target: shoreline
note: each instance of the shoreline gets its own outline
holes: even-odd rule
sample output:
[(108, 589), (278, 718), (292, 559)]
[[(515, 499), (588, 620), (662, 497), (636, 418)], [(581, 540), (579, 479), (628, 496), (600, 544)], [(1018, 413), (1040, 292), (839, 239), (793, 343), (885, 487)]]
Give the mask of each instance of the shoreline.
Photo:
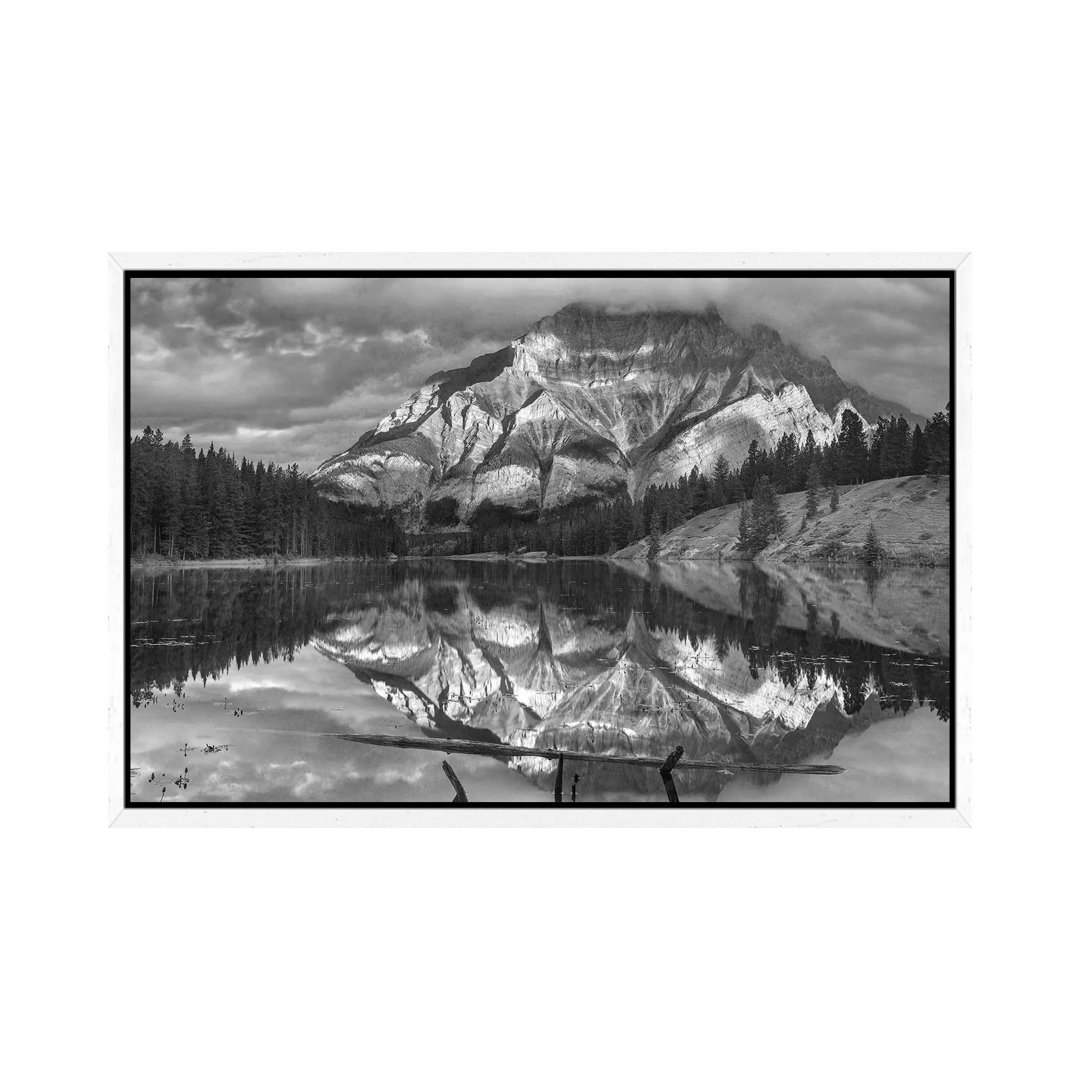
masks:
[[(492, 553), (479, 553), (472, 555), (427, 555), (401, 556), (378, 559), (365, 557), (250, 558), (171, 560), (158, 557), (129, 560), (128, 573), (216, 569), (240, 569), (261, 570), (338, 564), (449, 561), (540, 565), (559, 562), (598, 561), (619, 564), (651, 565), (648, 559), (607, 554), (603, 555), (549, 556), (536, 554), (508, 555)], [(722, 565), (781, 565), (850, 568), (866, 567), (864, 561), (856, 555), (849, 558), (820, 559), (763, 557), (751, 559), (723, 558), (702, 555), (655, 559), (651, 564), (660, 566), (687, 563), (718, 563)], [(880, 571), (901, 568), (949, 569), (952, 557), (943, 560), (931, 559), (911, 560), (888, 558), (876, 568)]]
[[(760, 557), (747, 559), (733, 558), (716, 559), (708, 556), (669, 558), (660, 558), (654, 561), (656, 565), (666, 565), (688, 563), (714, 563), (731, 566), (746, 565), (816, 567), (821, 568), (870, 569), (869, 565), (858, 555), (844, 558), (806, 558)], [(877, 572), (885, 572), (891, 569), (950, 569), (951, 557), (943, 561), (935, 559), (908, 559), (888, 558), (872, 566)], [(620, 563), (648, 564), (650, 560), (639, 558), (608, 558), (611, 562)]]
[(283, 567), (310, 566), (327, 564), (378, 561), (361, 557), (304, 557), (282, 558), (264, 557), (184, 560), (166, 558), (159, 556), (129, 558), (129, 572), (140, 571), (155, 571), (197, 569), (271, 569)]

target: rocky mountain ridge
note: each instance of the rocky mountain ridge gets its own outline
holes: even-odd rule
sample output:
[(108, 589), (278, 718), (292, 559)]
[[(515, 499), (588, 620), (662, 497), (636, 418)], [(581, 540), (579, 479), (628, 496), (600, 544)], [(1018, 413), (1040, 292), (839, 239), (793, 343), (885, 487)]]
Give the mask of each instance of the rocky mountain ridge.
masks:
[(419, 519), (424, 506), (440, 499), (465, 521), (484, 503), (525, 512), (554, 508), (627, 490), (635, 499), (651, 485), (674, 482), (694, 469), (711, 471), (721, 453), (734, 468), (743, 462), (752, 441), (770, 449), (787, 433), (802, 443), (810, 433), (821, 444), (835, 439), (845, 407), (854, 409), (868, 425), (880, 415), (905, 415), (914, 423), (923, 419), (840, 379), (826, 358), (810, 359), (768, 327), (757, 325), (744, 335), (726, 323), (714, 306), (702, 313), (666, 311), (619, 314), (584, 304), (572, 304), (539, 322), (500, 351), (477, 358), (468, 367), (435, 374), (404, 403), (343, 453), (322, 462), (312, 477), (329, 498), (398, 510)]

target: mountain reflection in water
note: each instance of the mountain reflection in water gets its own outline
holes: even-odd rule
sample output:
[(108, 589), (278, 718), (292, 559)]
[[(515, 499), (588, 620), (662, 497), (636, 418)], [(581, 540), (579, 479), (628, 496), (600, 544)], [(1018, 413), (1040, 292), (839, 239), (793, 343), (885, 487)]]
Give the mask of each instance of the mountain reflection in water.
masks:
[[(228, 723), (220, 731), (194, 710), (191, 689), (253, 665), (288, 666), (301, 652), (315, 687), (304, 692), (313, 733), (395, 733), (632, 756), (662, 757), (681, 744), (688, 758), (784, 764), (828, 757), (841, 740), (887, 718), (921, 709), (949, 722), (949, 597), (947, 572), (896, 571), (868, 580), (856, 571), (687, 562), (653, 566), (583, 561), (525, 564), (404, 560), (393, 564), (340, 564), (269, 571), (199, 570), (133, 576), (131, 583), (132, 766), (139, 767), (140, 725), (147, 720), (144, 758), (153, 766), (149, 718), (162, 725), (155, 742), (231, 739), (229, 766), (239, 775), (246, 732), (291, 734), (299, 722), (264, 699), (240, 716), (246, 697), (234, 675), (232, 698), (213, 702)], [(565, 780), (567, 794), (576, 772), (579, 801), (664, 800), (663, 783), (654, 769), (577, 762)], [(321, 680), (339, 687), (342, 667), (396, 711), (393, 725), (343, 715), (341, 706), (319, 708)], [(507, 775), (486, 795), (486, 776), (514, 769), (538, 794), (551, 791), (556, 762), (536, 757), (494, 763), (469, 792), (470, 801), (516, 799)], [(357, 775), (349, 799), (448, 802), (453, 793), (446, 782), (397, 785), (390, 796)], [(677, 772), (681, 797), (716, 800), (733, 772)], [(310, 762), (303, 781), (273, 799), (326, 800), (328, 789)], [(741, 798), (754, 800), (754, 788), (774, 782), (778, 772), (740, 777)], [(221, 798), (268, 798), (254, 783), (220, 788)], [(219, 797), (199, 788), (198, 775), (190, 786), (166, 797), (196, 800)], [(156, 802), (157, 790), (132, 782), (138, 798)], [(331, 749), (342, 760), (357, 748), (335, 740)], [(947, 789), (947, 750), (936, 767)], [(287, 764), (267, 760), (262, 776)]]

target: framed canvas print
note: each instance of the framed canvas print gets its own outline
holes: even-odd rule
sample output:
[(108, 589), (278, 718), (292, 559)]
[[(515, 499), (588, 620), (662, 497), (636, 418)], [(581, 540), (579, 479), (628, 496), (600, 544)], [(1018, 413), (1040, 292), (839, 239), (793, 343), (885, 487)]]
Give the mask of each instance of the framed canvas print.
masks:
[(964, 686), (968, 539), (964, 494), (969, 397), (968, 262), (964, 255), (475, 255), (123, 255), (112, 257), (114, 696), (110, 733), (114, 820), (120, 825), (263, 824), (964, 825), (970, 817), (969, 730)]

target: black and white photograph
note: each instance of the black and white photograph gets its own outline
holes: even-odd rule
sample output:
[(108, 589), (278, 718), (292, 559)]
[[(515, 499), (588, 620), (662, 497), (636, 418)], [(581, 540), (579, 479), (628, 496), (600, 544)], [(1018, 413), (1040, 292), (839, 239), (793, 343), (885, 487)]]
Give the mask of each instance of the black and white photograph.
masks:
[(186, 807), (439, 807), (448, 815), (483, 806), (540, 810), (694, 807), (715, 816), (739, 807), (955, 807), (953, 628), (955, 272), (906, 268), (858, 271), (422, 270), (371, 272), (136, 270), (124, 274), (126, 416), (127, 806), (168, 811)]
[(1052, 1080), (1069, 1072), (1075, 932), (1072, 654), (1077, 271), (1076, 15), (1062, 3), (666, 3), (253, 3), (58, 2), (6, 11), (4, 264), (5, 636), (5, 1073), (23, 1080), (123, 1071), (165, 1080), (320, 1080), (359, 1073), (380, 1080), (727, 1077), (749, 1080), (992, 1080), (998, 1073)]

